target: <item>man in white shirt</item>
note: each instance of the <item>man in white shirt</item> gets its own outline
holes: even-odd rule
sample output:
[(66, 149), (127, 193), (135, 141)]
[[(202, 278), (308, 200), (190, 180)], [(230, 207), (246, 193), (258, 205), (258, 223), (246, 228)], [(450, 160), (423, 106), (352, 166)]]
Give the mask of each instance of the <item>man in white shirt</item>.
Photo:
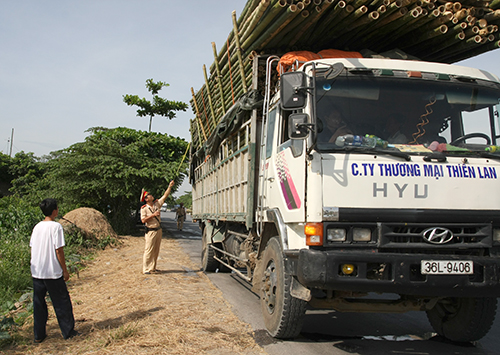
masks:
[(30, 240), (31, 254), (31, 270), (33, 282), (34, 334), (34, 343), (41, 343), (46, 337), (46, 327), (48, 312), (45, 297), (48, 292), (52, 302), (63, 337), (67, 339), (79, 334), (74, 328), (75, 324), (71, 300), (65, 282), (69, 280), (69, 274), (67, 270), (63, 248), (65, 244), (63, 228), (55, 219), (59, 212), (56, 199), (44, 199), (39, 206), (46, 217), (34, 227)]

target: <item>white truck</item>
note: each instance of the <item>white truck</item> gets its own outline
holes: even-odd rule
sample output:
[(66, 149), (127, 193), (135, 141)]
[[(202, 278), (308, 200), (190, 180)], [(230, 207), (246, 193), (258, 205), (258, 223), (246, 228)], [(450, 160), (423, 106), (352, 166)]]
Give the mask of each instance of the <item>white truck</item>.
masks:
[(448, 339), (461, 342), (478, 340), (489, 331), (496, 313), (497, 298), (500, 294), (500, 173), (499, 120), (500, 80), (493, 75), (480, 70), (445, 64), (408, 60), (353, 58), (320, 59), (294, 65), (291, 71), (276, 75), (278, 56), (254, 57), (252, 89), (265, 86), (263, 104), (248, 94), (228, 112), (204, 147), (192, 153), (190, 177), (193, 189), (193, 219), (199, 221), (203, 238), (202, 266), (205, 271), (233, 271), (253, 284), (253, 290), (260, 295), (263, 317), (270, 335), (279, 338), (294, 338), (300, 333), (307, 306), (346, 312), (388, 312), (425, 311), (434, 330)]

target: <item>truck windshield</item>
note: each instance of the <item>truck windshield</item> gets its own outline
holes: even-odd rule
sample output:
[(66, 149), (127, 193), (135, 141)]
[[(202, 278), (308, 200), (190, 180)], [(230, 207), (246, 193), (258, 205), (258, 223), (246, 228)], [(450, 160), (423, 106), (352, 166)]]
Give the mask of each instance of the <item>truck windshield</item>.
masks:
[[(318, 72), (316, 80), (316, 108), (318, 129), (317, 150), (327, 151), (344, 147), (347, 135), (376, 137), (388, 143), (390, 149), (403, 149), (405, 145), (420, 145), (434, 147), (444, 143), (464, 150), (483, 151), (489, 146), (499, 144), (495, 136), (499, 134), (498, 118), (500, 87), (497, 83), (446, 76), (442, 78), (435, 74), (426, 75), (422, 73), (416, 77), (387, 76), (375, 75), (371, 71), (357, 74), (351, 73), (331, 79)], [(388, 145), (378, 145), (384, 148)]]

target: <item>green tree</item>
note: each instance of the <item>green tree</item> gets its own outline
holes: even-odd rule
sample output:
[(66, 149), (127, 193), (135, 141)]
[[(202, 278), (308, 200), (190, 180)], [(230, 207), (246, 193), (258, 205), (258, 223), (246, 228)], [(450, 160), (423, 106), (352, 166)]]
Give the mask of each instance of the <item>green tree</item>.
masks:
[(11, 182), (12, 186), (10, 190), (17, 195), (22, 197), (26, 195), (32, 190), (34, 186), (40, 187), (39, 185), (40, 179), (42, 179), (46, 170), (46, 164), (44, 160), (35, 156), (33, 152), (26, 153), (23, 150), (14, 156), (11, 160), (8, 172), (12, 175), (12, 180)]
[(9, 170), (11, 163), (11, 157), (8, 155), (1, 153), (0, 154), (0, 197), (2, 197), (6, 195), (8, 195), (11, 184), (13, 177)]
[[(142, 187), (156, 196), (162, 195), (170, 180), (175, 180), (178, 186), (182, 181), (187, 169), (187, 163), (180, 164), (188, 143), (184, 140), (164, 134), (139, 131), (122, 127), (111, 129), (98, 127), (89, 129), (90, 134), (83, 142), (77, 143), (63, 150), (53, 153), (52, 158), (47, 163), (47, 171), (43, 178), (39, 180), (39, 185), (31, 189), (33, 199), (38, 201), (42, 195), (58, 199), (64, 211), (79, 207), (93, 207), (107, 216), (116, 232), (121, 233), (128, 232), (133, 223), (132, 212), (136, 210), (140, 197)], [(177, 171), (182, 172), (176, 177)]]
[(158, 92), (164, 87), (170, 86), (169, 84), (161, 81), (155, 82), (151, 79), (146, 79), (146, 87), (153, 96), (152, 102), (145, 98), (141, 98), (137, 95), (131, 95), (127, 94), (123, 96), (123, 101), (130, 106), (138, 106), (137, 116), (141, 117), (150, 116), (149, 127), (149, 132), (151, 132), (152, 119), (156, 115), (164, 116), (172, 120), (175, 116), (175, 111), (186, 111), (188, 106), (185, 102), (170, 101), (158, 96)]

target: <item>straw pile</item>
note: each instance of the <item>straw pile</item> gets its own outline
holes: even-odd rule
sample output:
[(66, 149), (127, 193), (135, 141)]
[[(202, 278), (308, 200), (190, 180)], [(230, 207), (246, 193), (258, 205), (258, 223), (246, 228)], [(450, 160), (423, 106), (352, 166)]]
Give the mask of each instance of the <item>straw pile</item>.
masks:
[(240, 96), (252, 87), (252, 60), (258, 54), (281, 54), (296, 50), (307, 50), (315, 52), (331, 48), (350, 51), (360, 51), (366, 49), (376, 53), (380, 53), (397, 48), (410, 55), (424, 60), (451, 63), (478, 55), (500, 47), (498, 27), (500, 23), (500, 1), (464, 0), (453, 2), (437, 0), (248, 0), (239, 18), (233, 10), (233, 29), (219, 53), (212, 42), (214, 62), (210, 67), (210, 77), (204, 64), (203, 69), (206, 84), (195, 94), (193, 88), (191, 104), (196, 117), (191, 123), (192, 143), (197, 150), (213, 131), (221, 118)]
[(81, 230), (88, 239), (96, 238), (100, 239), (109, 236), (113, 238), (118, 237), (104, 215), (100, 212), (92, 208), (82, 207), (69, 212), (61, 219), (59, 221), (63, 227), (68, 228), (75, 226)]

